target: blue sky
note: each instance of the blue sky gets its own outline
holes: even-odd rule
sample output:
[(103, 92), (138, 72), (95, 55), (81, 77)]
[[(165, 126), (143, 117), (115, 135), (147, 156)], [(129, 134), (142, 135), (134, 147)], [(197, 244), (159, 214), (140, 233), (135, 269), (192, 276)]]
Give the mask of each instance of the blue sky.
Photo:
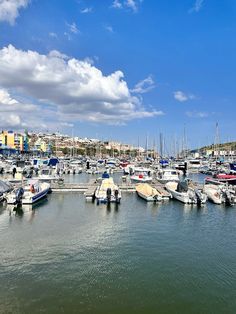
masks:
[(87, 137), (98, 137), (102, 139), (114, 139), (135, 144), (139, 141), (143, 144), (147, 133), (151, 142), (157, 141), (160, 131), (164, 134), (167, 143), (171, 145), (175, 139), (181, 141), (185, 127), (190, 148), (210, 143), (214, 140), (216, 123), (218, 121), (221, 141), (236, 140), (234, 111), (236, 98), (235, 84), (236, 80), (236, 2), (232, 0), (142, 0), (99, 1), (91, 0), (30, 0), (0, 0), (0, 125), (4, 128), (51, 130)]

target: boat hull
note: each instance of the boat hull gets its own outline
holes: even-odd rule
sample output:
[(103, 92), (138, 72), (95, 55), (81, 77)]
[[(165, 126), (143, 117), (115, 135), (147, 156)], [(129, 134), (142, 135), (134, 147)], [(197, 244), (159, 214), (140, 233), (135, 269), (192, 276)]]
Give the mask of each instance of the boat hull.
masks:
[(50, 190), (50, 188), (48, 188), (34, 195), (32, 195), (28, 197), (27, 196), (22, 198), (22, 204), (33, 204), (40, 200), (41, 199), (45, 197), (46, 197)]
[(136, 191), (139, 197), (143, 199), (148, 202), (154, 202), (159, 201), (162, 199), (157, 197), (151, 196), (149, 196), (142, 193), (138, 191)]

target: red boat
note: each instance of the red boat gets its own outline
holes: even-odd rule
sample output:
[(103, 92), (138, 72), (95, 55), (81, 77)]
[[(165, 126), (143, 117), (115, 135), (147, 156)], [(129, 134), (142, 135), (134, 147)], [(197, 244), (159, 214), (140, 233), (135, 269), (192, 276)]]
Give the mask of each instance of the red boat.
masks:
[(214, 177), (221, 182), (226, 183), (233, 185), (236, 185), (236, 175), (226, 174), (218, 174)]

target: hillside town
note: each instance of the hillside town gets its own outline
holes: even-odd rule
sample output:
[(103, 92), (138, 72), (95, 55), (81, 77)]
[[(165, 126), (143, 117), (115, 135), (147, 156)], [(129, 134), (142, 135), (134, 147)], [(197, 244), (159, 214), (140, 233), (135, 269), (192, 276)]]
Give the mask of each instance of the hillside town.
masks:
[(31, 133), (26, 130), (23, 133), (15, 132), (11, 130), (3, 130), (0, 134), (0, 154), (6, 155), (19, 154), (48, 155), (53, 155), (60, 157), (67, 155), (74, 156), (82, 155), (93, 156), (99, 156), (110, 155), (110, 156), (134, 154), (140, 153), (140, 154), (144, 153), (144, 149), (141, 147), (137, 147), (119, 142), (113, 141), (102, 141), (97, 139), (93, 139), (74, 137), (58, 133)]
[[(120, 157), (128, 157), (147, 156), (155, 158), (159, 156), (172, 157), (162, 148), (154, 145), (150, 147), (146, 144), (145, 148), (138, 145), (134, 146), (129, 144), (116, 141), (102, 141), (98, 139), (81, 138), (77, 136), (73, 137), (68, 135), (57, 132), (53, 133), (39, 133), (29, 132), (26, 130), (23, 132), (18, 132), (11, 130), (2, 130), (0, 134), (0, 154), (4, 155), (25, 154), (46, 156), (53, 155), (58, 157), (69, 156), (80, 156), (103, 157), (107, 156)], [(187, 149), (183, 149), (177, 152), (174, 157), (179, 157), (190, 156), (194, 158), (205, 157), (232, 158), (236, 156), (236, 142), (229, 142), (231, 143), (219, 144), (214, 144), (193, 150)]]

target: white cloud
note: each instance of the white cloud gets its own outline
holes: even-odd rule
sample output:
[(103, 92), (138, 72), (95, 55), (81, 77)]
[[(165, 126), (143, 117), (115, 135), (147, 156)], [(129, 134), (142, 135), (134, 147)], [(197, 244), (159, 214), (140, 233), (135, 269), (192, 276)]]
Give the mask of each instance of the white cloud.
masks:
[(74, 126), (74, 124), (72, 123), (65, 122), (61, 122), (61, 126), (73, 128)]
[(139, 5), (144, 1), (142, 0), (126, 0), (122, 1), (118, 0), (114, 0), (111, 6), (112, 8), (119, 9), (123, 9), (121, 8), (125, 9), (126, 8), (132, 10), (133, 12), (137, 12), (138, 10)]
[(148, 77), (143, 80), (139, 82), (135, 85), (134, 89), (130, 90), (135, 93), (140, 93), (140, 94), (148, 92), (154, 88), (155, 88), (155, 84), (153, 79), (151, 75), (148, 76)]
[(92, 7), (87, 7), (85, 8), (80, 10), (80, 13), (85, 14), (90, 13), (94, 10), (93, 9)]
[(123, 7), (122, 3), (118, 0), (114, 0), (112, 4), (112, 7), (117, 9), (121, 9)]
[(195, 95), (191, 94), (187, 94), (181, 91), (175, 91), (174, 93), (174, 97), (177, 101), (181, 102), (185, 102), (186, 101), (195, 99)]
[(189, 117), (194, 118), (205, 118), (209, 116), (210, 115), (206, 112), (200, 112), (192, 111), (188, 111), (187, 113), (186, 111), (186, 115)]
[(73, 24), (66, 23), (67, 27), (68, 27), (70, 32), (74, 34), (78, 34), (79, 32), (79, 30), (75, 22), (71, 23)]
[(113, 27), (111, 25), (107, 25), (105, 26), (104, 26), (107, 31), (111, 33), (114, 33)]
[(195, 0), (195, 2), (193, 6), (189, 11), (190, 13), (194, 12), (198, 13), (202, 8), (204, 1), (205, 0)]
[(125, 5), (129, 8), (133, 10), (133, 12), (137, 12), (138, 9), (137, 6), (136, 2), (133, 0), (126, 0), (125, 3)]
[(22, 102), (13, 98), (10, 94), (6, 89), (0, 88), (0, 121), (1, 127), (13, 127), (13, 126), (17, 128), (25, 126), (29, 116), (32, 112), (38, 112), (38, 107), (35, 105), (27, 103)]
[(26, 8), (28, 5), (30, 1), (31, 0), (0, 0), (0, 21), (5, 21), (11, 24), (12, 25), (14, 25), (16, 19), (19, 15), (19, 10), (22, 8)]
[(53, 32), (51, 32), (50, 31), (49, 36), (53, 38), (58, 38), (57, 34)]
[[(73, 58), (70, 59), (66, 56), (58, 52), (54, 51), (47, 55), (43, 55), (33, 51), (21, 51), (10, 45), (0, 50), (0, 86), (9, 89), (26, 97), (33, 99), (42, 112), (41, 116), (56, 120), (70, 123), (79, 120), (83, 121), (102, 122), (110, 124), (118, 123), (122, 123), (133, 119), (151, 117), (163, 114), (163, 112), (154, 110), (150, 111), (144, 108), (140, 99), (131, 95), (123, 74), (120, 70), (106, 76), (97, 68), (90, 63)], [(48, 110), (49, 114), (44, 114), (42, 110)]]

